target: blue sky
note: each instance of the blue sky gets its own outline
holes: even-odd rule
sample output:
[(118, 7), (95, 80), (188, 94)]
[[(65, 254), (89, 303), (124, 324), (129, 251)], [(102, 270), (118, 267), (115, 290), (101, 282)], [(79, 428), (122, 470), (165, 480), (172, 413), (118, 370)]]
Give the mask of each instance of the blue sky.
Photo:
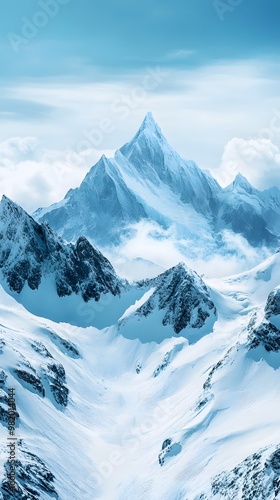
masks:
[[(128, 140), (137, 129), (147, 111), (152, 111), (172, 145), (187, 159), (195, 159), (199, 165), (212, 171), (221, 182), (229, 183), (239, 169), (259, 187), (280, 183), (278, 174), (280, 137), (279, 54), (279, 33), (280, 3), (276, 0), (153, 0), (102, 0), (4, 0), (0, 21), (0, 52), (1, 60), (0, 91), (0, 105), (2, 165), (8, 170), (5, 154), (10, 158), (15, 154), (9, 148), (16, 148), (16, 158), (21, 151), (24, 137), (35, 137), (39, 143), (36, 154), (41, 166), (33, 173), (43, 194), (47, 189), (43, 168), (44, 160), (38, 151), (56, 151), (60, 158), (64, 151), (77, 152), (91, 140), (87, 147), (97, 151), (84, 155), (86, 170), (102, 151), (111, 152)], [(80, 160), (73, 162), (73, 178), (69, 175), (59, 191), (52, 188), (51, 200), (59, 196), (84, 175)], [(6, 175), (2, 168), (1, 179), (5, 186)], [(26, 165), (21, 167), (23, 178)], [(21, 142), (10, 141), (20, 137)], [(264, 142), (266, 137), (270, 144)]]

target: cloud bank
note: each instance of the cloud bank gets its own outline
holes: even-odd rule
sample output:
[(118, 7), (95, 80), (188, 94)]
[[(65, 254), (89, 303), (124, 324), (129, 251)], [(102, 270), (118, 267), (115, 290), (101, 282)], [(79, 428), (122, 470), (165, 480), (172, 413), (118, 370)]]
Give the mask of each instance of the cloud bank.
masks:
[(78, 186), (92, 165), (96, 163), (103, 153), (110, 156), (114, 152), (106, 150), (86, 149), (80, 154), (70, 150), (61, 151), (55, 150), (44, 149), (35, 137), (15, 137), (0, 143), (0, 176), (1, 194), (4, 194), (23, 207), (27, 212), (31, 213), (39, 207), (43, 206), (47, 206), (62, 199), (70, 188), (74, 188)]
[(274, 186), (280, 187), (280, 150), (271, 140), (262, 138), (246, 140), (241, 138), (234, 138), (226, 144), (219, 169), (213, 169), (212, 172), (220, 184), (224, 187), (234, 180), (238, 172), (245, 176), (253, 186), (261, 190)]

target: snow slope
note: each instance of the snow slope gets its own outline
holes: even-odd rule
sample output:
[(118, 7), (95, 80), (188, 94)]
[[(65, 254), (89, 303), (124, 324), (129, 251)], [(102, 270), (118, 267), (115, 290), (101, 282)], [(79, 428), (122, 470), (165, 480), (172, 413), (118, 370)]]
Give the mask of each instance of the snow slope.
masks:
[[(21, 477), (17, 487), (29, 492), (25, 498), (89, 500), (152, 500), (273, 499), (279, 498), (280, 472), (279, 444), (280, 440), (279, 412), (280, 408), (280, 351), (276, 341), (274, 351), (265, 349), (267, 336), (258, 335), (258, 326), (280, 316), (277, 292), (270, 293), (280, 283), (278, 269), (279, 253), (260, 266), (248, 273), (225, 280), (211, 280), (210, 294), (217, 312), (217, 319), (212, 330), (191, 342), (175, 334), (159, 343), (125, 339), (116, 325), (100, 330), (92, 327), (82, 328), (35, 317), (0, 289), (1, 356), (1, 444), (1, 472), (7, 457), (5, 445), (7, 434), (5, 419), (7, 387), (15, 387), (19, 417), (17, 431)], [(142, 300), (128, 310), (123, 319), (133, 315), (167, 284), (163, 277), (154, 279), (148, 294), (142, 286)], [(1, 488), (4, 500), (10, 498), (3, 480)], [(273, 335), (280, 339), (280, 331), (275, 327)], [(162, 328), (159, 322), (155, 322), (156, 328)]]

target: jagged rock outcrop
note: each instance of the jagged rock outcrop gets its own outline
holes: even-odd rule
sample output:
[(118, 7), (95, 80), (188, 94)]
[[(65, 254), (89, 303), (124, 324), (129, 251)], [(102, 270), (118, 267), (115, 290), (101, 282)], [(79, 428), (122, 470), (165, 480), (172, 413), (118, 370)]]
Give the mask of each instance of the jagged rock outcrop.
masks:
[(265, 316), (262, 322), (254, 328), (251, 329), (251, 333), (249, 337), (250, 347), (255, 348), (259, 346), (259, 345), (263, 345), (268, 352), (280, 352), (280, 331), (278, 327), (278, 321), (276, 327), (275, 321), (280, 315), (280, 288), (276, 287), (269, 295), (265, 307)]
[(211, 493), (201, 493), (201, 495), (196, 496), (195, 500), (225, 499), (226, 500), (277, 500), (280, 496), (280, 449), (279, 447), (274, 451), (269, 453), (268, 450), (261, 450), (246, 458), (243, 462), (239, 464), (231, 471), (224, 471), (213, 479), (211, 489)]
[[(17, 458), (14, 464), (16, 471), (15, 491), (11, 489), (11, 480), (10, 482), (6, 476), (2, 481), (0, 488), (3, 500), (8, 500), (12, 499), (19, 500), (58, 499), (58, 495), (55, 489), (54, 482), (55, 478), (54, 473), (50, 471), (46, 465), (39, 457), (27, 450), (20, 439), (17, 445)], [(9, 462), (7, 461), (5, 465), (6, 474), (9, 474), (11, 469)]]
[(45, 390), (42, 382), (36, 373), (35, 369), (33, 371), (20, 368), (14, 368), (13, 372), (20, 382), (27, 385), (31, 390), (33, 390), (43, 397), (45, 396)]
[(66, 378), (65, 370), (62, 364), (57, 362), (53, 361), (42, 367), (43, 376), (46, 380), (49, 386), (52, 395), (54, 399), (57, 404), (63, 407), (67, 407), (68, 400), (69, 390), (65, 384)]
[(265, 315), (266, 319), (270, 319), (273, 316), (280, 316), (280, 287), (277, 287), (269, 294), (268, 299), (265, 308)]
[(75, 244), (65, 242), (53, 232), (51, 228), (46, 224), (41, 225), (36, 222), (20, 207), (3, 195), (0, 207), (0, 267), (2, 278), (7, 284), (11, 291), (20, 294), (26, 285), (32, 290), (38, 290), (44, 278), (49, 279), (54, 283), (59, 297), (68, 296), (72, 294), (80, 294), (86, 303), (91, 299), (98, 301), (103, 293), (119, 294), (123, 283), (117, 276), (109, 261), (84, 237), (80, 236)]
[(174, 328), (175, 333), (179, 334), (184, 328), (194, 329), (198, 329), (202, 327), (211, 314), (216, 315), (216, 309), (214, 303), (212, 302), (208, 288), (200, 277), (194, 272), (190, 270), (182, 263), (168, 270), (154, 279), (141, 281), (138, 285), (143, 288), (147, 287), (154, 288), (153, 292), (146, 302), (136, 310), (135, 315), (147, 317), (156, 310), (164, 311), (164, 315), (162, 321), (163, 326), (170, 325)]

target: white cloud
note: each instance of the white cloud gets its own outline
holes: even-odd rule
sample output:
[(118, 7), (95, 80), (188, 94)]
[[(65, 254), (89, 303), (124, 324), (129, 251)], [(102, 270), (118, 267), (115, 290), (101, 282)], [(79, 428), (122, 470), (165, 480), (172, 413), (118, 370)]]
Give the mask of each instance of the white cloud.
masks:
[(136, 231), (135, 237), (130, 240), (125, 240), (121, 246), (105, 252), (120, 274), (127, 278), (143, 279), (149, 276), (156, 276), (163, 269), (167, 269), (184, 261), (188, 267), (208, 278), (216, 278), (228, 276), (242, 272), (254, 267), (262, 262), (270, 255), (267, 249), (259, 249), (251, 247), (247, 241), (241, 235), (235, 234), (228, 230), (223, 231), (222, 236), (224, 247), (218, 252), (211, 243), (207, 243), (207, 239), (197, 247), (196, 257), (189, 257), (190, 251), (196, 244), (192, 241), (178, 239), (172, 230), (164, 230), (154, 223), (142, 221), (134, 226)]
[[(19, 100), (26, 103), (27, 111), (29, 102), (45, 108), (50, 106), (50, 114), (43, 114), (40, 118), (27, 115), (24, 120), (15, 113), (9, 119), (3, 117), (1, 130), (2, 138), (8, 138), (15, 135), (28, 135), (38, 137), (42, 144), (58, 149), (75, 149), (78, 143), (84, 139), (86, 134), (99, 130), (103, 120), (110, 120), (112, 125), (110, 133), (102, 133), (99, 145), (93, 142), (92, 146), (101, 149), (111, 149), (118, 148), (128, 141), (137, 130), (146, 112), (152, 111), (167, 138), (185, 159), (194, 159), (202, 168), (209, 169), (217, 168), (220, 162), (224, 145), (234, 137), (259, 137), (259, 131), (275, 128), (273, 142), (280, 147), (279, 117), (274, 115), (274, 109), (280, 109), (279, 84), (276, 70), (273, 65), (262, 60), (243, 60), (200, 67), (186, 66), (180, 70), (172, 68), (173, 60), (169, 60), (171, 67), (161, 66), (159, 61), (160, 78), (158, 84), (143, 92), (143, 84), (148, 75), (148, 70), (112, 75), (105, 81), (98, 80), (98, 70), (86, 81), (73, 82), (52, 80), (29, 82), (23, 85), (0, 89), (15, 111)], [(184, 57), (187, 53), (180, 51), (171, 53), (171, 57)], [(157, 73), (158, 64), (151, 68)]]
[(47, 206), (54, 202), (61, 200), (70, 188), (78, 186), (92, 165), (96, 163), (103, 153), (111, 156), (114, 151), (104, 151), (92, 149), (84, 150), (81, 155), (74, 152), (76, 151), (65, 151), (49, 150), (42, 147), (37, 139), (33, 137), (24, 137), (26, 138), (15, 137), (0, 143), (0, 178), (1, 192), (19, 204), (30, 213), (40, 206)]
[(212, 172), (222, 186), (226, 186), (233, 181), (237, 174), (239, 172), (247, 178), (252, 185), (260, 189), (268, 188), (274, 185), (280, 187), (280, 153), (279, 148), (268, 139), (253, 139), (247, 140), (240, 138), (233, 138), (226, 144), (219, 169), (212, 169)]

